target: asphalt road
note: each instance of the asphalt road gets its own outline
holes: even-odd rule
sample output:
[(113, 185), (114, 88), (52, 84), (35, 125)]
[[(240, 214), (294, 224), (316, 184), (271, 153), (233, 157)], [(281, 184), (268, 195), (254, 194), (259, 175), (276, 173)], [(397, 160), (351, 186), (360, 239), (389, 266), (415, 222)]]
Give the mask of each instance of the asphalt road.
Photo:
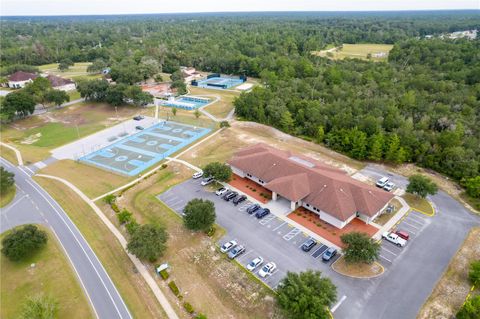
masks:
[[(379, 318), (404, 319), (415, 318), (419, 310), (430, 294), (436, 283), (466, 236), (470, 228), (480, 224), (480, 218), (474, 215), (445, 193), (441, 192), (431, 198), (437, 207), (436, 216), (430, 217), (417, 212), (411, 212), (398, 228), (408, 230), (412, 237), (405, 248), (399, 248), (387, 242), (382, 243), (380, 263), (385, 267), (385, 272), (382, 276), (372, 279), (355, 279), (342, 276), (335, 272), (318, 258), (312, 256), (319, 245), (306, 254), (298, 247), (308, 238), (301, 232), (295, 232), (295, 228), (287, 225), (275, 218), (269, 218), (259, 221), (242, 210), (242, 203), (237, 207), (220, 199), (213, 193), (207, 191), (199, 185), (200, 181), (189, 180), (170, 189), (157, 197), (179, 213), (191, 198), (205, 198), (214, 201), (217, 215), (217, 223), (226, 229), (227, 233), (220, 243), (233, 239), (246, 246), (246, 252), (237, 259), (243, 266), (257, 256), (262, 256), (266, 262), (275, 261), (279, 271), (263, 281), (274, 288), (289, 270), (296, 272), (311, 269), (319, 270), (326, 276), (330, 278), (337, 287), (338, 302), (333, 306), (334, 318), (347, 318), (372, 319)], [(384, 175), (388, 174), (373, 167), (367, 167), (363, 174), (369, 176)], [(405, 177), (389, 175), (400, 185), (406, 185)]]
[(16, 197), (9, 205), (1, 209), (0, 222), (0, 229), (1, 233), (16, 226), (28, 223), (42, 224), (50, 228), (55, 234), (63, 247), (98, 318), (133, 318), (116, 288), (99, 260), (78, 229), (58, 203), (27, 174), (28, 170), (23, 170), (0, 158), (1, 165), (15, 174), (15, 182), (17, 189)]

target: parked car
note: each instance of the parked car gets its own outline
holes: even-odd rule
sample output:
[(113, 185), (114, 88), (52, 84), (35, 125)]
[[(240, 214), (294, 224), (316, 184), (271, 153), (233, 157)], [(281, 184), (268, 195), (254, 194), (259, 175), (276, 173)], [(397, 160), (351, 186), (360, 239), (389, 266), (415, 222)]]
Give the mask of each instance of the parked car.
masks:
[(144, 127), (142, 126), (136, 126), (135, 128), (138, 130), (144, 130)]
[(246, 210), (248, 214), (252, 214), (254, 213), (262, 207), (258, 204), (254, 204), (250, 206)]
[(243, 195), (236, 197), (233, 201), (233, 202), (235, 206), (242, 202), (246, 200), (248, 198), (244, 195)]
[(238, 194), (238, 193), (234, 191), (232, 192), (222, 198), (227, 202), (235, 198)]
[(232, 241), (227, 242), (222, 245), (220, 250), (221, 250), (222, 253), (226, 253), (232, 249), (237, 246), (238, 243), (234, 240), (230, 240)]
[(389, 182), (389, 179), (387, 177), (383, 177), (381, 178), (376, 182), (376, 186), (382, 188)]
[(241, 245), (237, 245), (237, 246), (230, 250), (228, 254), (228, 257), (231, 259), (233, 259), (237, 257), (243, 253), (245, 252), (245, 247)]
[(270, 275), (274, 272), (276, 268), (276, 264), (274, 262), (270, 262), (263, 266), (258, 273), (259, 276), (263, 278)]
[(202, 180), (201, 185), (204, 186), (211, 184), (213, 181), (214, 183), (214, 178), (212, 177), (206, 177)]
[(259, 256), (254, 259), (246, 266), (247, 270), (252, 271), (253, 271), (264, 262), (263, 258)]
[(192, 175), (193, 180), (194, 179), (197, 179), (203, 176), (203, 171), (199, 171), (201, 172), (197, 172)]
[(396, 231), (395, 234), (397, 234), (400, 238), (404, 238), (403, 239), (408, 241), (409, 239), (409, 235), (406, 231), (400, 230), (398, 231)]
[(144, 116), (139, 115), (132, 118), (135, 119), (133, 120), (139, 121), (145, 118), (144, 117)]
[(235, 191), (228, 190), (222, 197), (222, 199), (226, 199), (226, 197), (227, 197), (232, 193)]
[(257, 219), (261, 219), (266, 216), (270, 213), (270, 210), (267, 208), (262, 208), (257, 211), (255, 215)]
[(306, 252), (309, 252), (317, 243), (314, 239), (311, 238), (306, 241), (306, 243), (305, 241), (301, 247), (302, 250)]
[(402, 238), (398, 235), (394, 233), (392, 233), (386, 232), (382, 234), (382, 238), (383, 238), (392, 243), (400, 247), (404, 247), (406, 244), (406, 240)]
[(222, 196), (223, 195), (229, 191), (229, 189), (225, 187), (222, 187), (216, 191), (216, 195), (218, 196)]
[(392, 182), (388, 182), (384, 185), (386, 186), (383, 186), (383, 189), (389, 192), (393, 190), (395, 188), (395, 184)]
[(333, 247), (330, 247), (323, 253), (322, 258), (323, 261), (329, 261), (337, 254), (337, 250)]

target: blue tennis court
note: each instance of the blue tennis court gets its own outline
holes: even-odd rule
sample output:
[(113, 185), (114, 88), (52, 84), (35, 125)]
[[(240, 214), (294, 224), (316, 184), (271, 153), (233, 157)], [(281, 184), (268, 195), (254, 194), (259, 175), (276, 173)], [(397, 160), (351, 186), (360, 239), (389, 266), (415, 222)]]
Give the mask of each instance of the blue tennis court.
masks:
[(198, 97), (190, 96), (181, 96), (181, 97), (174, 99), (164, 100), (160, 100), (160, 104), (164, 106), (179, 108), (187, 110), (193, 110), (208, 104), (212, 101), (211, 100), (207, 98)]
[(208, 88), (221, 89), (227, 89), (232, 87), (237, 86), (245, 82), (245, 80), (239, 78), (221, 77), (211, 77), (205, 79), (199, 80), (196, 82), (198, 87)]
[(198, 127), (172, 122), (165, 121), (152, 126), (136, 133), (106, 147), (80, 158), (80, 161), (100, 167), (107, 170), (130, 176), (136, 175), (193, 142), (208, 134), (211, 130), (207, 128)]

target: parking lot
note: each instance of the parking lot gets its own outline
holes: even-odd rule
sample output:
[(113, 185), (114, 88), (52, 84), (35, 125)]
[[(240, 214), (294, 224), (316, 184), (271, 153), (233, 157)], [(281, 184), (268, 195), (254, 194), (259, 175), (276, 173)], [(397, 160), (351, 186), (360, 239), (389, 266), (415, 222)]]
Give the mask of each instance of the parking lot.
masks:
[(401, 230), (407, 232), (409, 235), (409, 239), (405, 247), (399, 247), (385, 240), (382, 240), (379, 262), (386, 267), (388, 267), (408, 249), (410, 244), (419, 236), (426, 226), (431, 223), (431, 217), (426, 216), (421, 213), (414, 211), (409, 211), (399, 223), (398, 226), (393, 229), (391, 229), (396, 231)]
[[(308, 252), (304, 252), (300, 247), (309, 237), (300, 230), (274, 215), (270, 214), (259, 220), (253, 214), (249, 215), (245, 210), (253, 203), (248, 200), (236, 206), (231, 202), (226, 202), (213, 192), (206, 191), (200, 184), (200, 180), (190, 180), (174, 187), (162, 194), (158, 195), (159, 199), (180, 214), (188, 201), (199, 197), (213, 201), (215, 204), (218, 224), (227, 230), (227, 235), (219, 241), (219, 245), (230, 240), (235, 240), (246, 248), (244, 253), (235, 259), (244, 267), (253, 259), (261, 255), (265, 264), (271, 261), (275, 262), (277, 268), (273, 274), (266, 278), (261, 278), (264, 282), (272, 287), (276, 287), (281, 279), (286, 275), (287, 271), (300, 271), (308, 269), (318, 269), (325, 273), (333, 273), (329, 266), (338, 256), (328, 264), (323, 262), (321, 256), (328, 247), (319, 243)], [(261, 267), (257, 267), (254, 273), (257, 274)]]

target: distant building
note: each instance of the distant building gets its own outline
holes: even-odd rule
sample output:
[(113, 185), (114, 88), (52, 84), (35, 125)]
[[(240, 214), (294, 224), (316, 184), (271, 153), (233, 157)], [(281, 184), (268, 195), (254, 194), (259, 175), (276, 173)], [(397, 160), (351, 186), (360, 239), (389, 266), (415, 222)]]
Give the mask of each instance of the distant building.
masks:
[(185, 81), (190, 82), (195, 79), (201, 77), (201, 74), (197, 72), (195, 68), (191, 67), (181, 67), (180, 70), (181, 68), (182, 75)]
[(477, 31), (476, 29), (474, 30), (469, 30), (459, 31), (451, 33), (450, 34), (448, 37), (451, 39), (465, 38), (471, 40), (473, 40), (477, 38)]
[(376, 52), (378, 53), (373, 53), (372, 56), (374, 58), (383, 58), (387, 56), (388, 54), (385, 52)]
[(48, 75), (46, 78), (49, 80), (53, 88), (58, 90), (67, 91), (71, 91), (76, 89), (75, 81), (74, 83), (71, 79), (67, 79), (53, 75)]
[(36, 74), (21, 71), (17, 71), (8, 77), (8, 87), (13, 88), (22, 88), (26, 86), (29, 83), (33, 82), (34, 79), (38, 77)]

